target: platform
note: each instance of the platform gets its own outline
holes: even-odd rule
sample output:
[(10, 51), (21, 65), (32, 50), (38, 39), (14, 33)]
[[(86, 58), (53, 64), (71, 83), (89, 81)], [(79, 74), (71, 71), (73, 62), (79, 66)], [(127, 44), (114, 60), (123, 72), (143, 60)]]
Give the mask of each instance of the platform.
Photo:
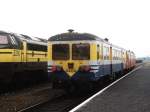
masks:
[(75, 109), (71, 112), (75, 111), (76, 112), (150, 112), (150, 63), (147, 63), (143, 65), (143, 66), (132, 73), (128, 75), (111, 86), (105, 90), (101, 93), (97, 95), (93, 98), (88, 101), (83, 102), (82, 104), (78, 106), (79, 107)]

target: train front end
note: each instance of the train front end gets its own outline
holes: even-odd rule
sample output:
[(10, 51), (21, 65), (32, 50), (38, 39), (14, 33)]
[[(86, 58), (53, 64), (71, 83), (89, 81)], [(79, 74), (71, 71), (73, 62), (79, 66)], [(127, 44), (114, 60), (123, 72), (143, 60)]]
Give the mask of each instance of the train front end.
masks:
[[(66, 40), (62, 41), (63, 40), (57, 41), (49, 41), (48, 46), (48, 70), (49, 76), (53, 83), (53, 86), (66, 87), (66, 86), (75, 85), (81, 85), (84, 83), (85, 83), (96, 80), (95, 73), (96, 72), (98, 71), (97, 60), (96, 62), (97, 56), (97, 54), (95, 41), (83, 40), (69, 40), (69, 38), (66, 42)], [(71, 35), (71, 36), (73, 35), (69, 34), (67, 36)]]

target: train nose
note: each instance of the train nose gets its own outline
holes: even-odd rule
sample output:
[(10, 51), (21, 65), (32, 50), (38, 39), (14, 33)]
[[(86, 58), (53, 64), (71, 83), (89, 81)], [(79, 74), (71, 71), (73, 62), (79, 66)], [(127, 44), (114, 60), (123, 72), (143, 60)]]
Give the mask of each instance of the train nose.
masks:
[(75, 70), (75, 66), (73, 62), (69, 62), (67, 65), (67, 70), (66, 71), (67, 73), (70, 77), (73, 76), (76, 71)]
[(74, 67), (74, 63), (68, 63), (68, 67), (69, 69), (73, 69)]

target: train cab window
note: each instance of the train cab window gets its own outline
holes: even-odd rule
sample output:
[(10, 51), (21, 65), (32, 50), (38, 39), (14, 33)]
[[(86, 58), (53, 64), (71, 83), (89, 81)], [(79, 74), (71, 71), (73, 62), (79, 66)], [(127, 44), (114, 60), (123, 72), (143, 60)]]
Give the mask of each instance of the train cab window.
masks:
[(0, 44), (4, 44), (4, 45), (8, 44), (8, 40), (7, 36), (3, 35), (0, 35)]
[(0, 35), (0, 48), (8, 48), (9, 47), (9, 43), (7, 35)]
[(90, 58), (90, 45), (87, 43), (84, 43), (80, 44), (72, 44), (72, 59), (75, 60), (89, 60)]
[(55, 60), (68, 60), (69, 58), (69, 44), (53, 44), (52, 47), (52, 59)]

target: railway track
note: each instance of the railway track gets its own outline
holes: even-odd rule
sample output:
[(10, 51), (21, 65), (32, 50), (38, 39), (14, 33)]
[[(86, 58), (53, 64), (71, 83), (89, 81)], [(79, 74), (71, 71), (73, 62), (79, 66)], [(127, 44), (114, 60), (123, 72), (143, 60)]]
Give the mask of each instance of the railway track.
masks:
[(77, 93), (71, 95), (66, 93), (65, 93), (58, 95), (50, 100), (46, 100), (43, 102), (38, 103), (34, 105), (32, 105), (26, 108), (22, 109), (16, 112), (66, 112), (70, 110), (87, 99), (88, 98), (95, 94), (96, 93), (100, 90), (102, 89), (109, 84), (110, 84), (110, 82), (99, 86), (99, 88), (94, 89), (96, 90), (91, 91), (87, 91), (87, 93), (85, 92), (81, 94), (81, 92), (77, 92)]
[(39, 85), (49, 83), (48, 81), (40, 81), (38, 82), (34, 83), (36, 82), (25, 83), (19, 84), (21, 83), (15, 83), (17, 84), (12, 83), (8, 85), (0, 84), (0, 95), (4, 94), (11, 93), (15, 92), (20, 91), (27, 88), (33, 88)]
[(42, 104), (36, 105), (34, 107), (28, 108), (18, 111), (19, 112), (66, 112), (68, 111), (79, 104), (80, 103), (87, 99), (89, 97), (95, 93), (87, 93), (89, 94), (79, 95), (81, 96), (77, 95), (71, 95), (65, 94), (59, 97), (53, 99)]
[(59, 97), (61, 94), (66, 93), (61, 90), (52, 90), (51, 84), (50, 83), (47, 83), (38, 85), (28, 88), (24, 88), (23, 90), (19, 90), (11, 92), (7, 92), (7, 93), (0, 94), (0, 112), (16, 112), (25, 108), (33, 106), (38, 105), (45, 102), (57, 97)]
[[(38, 112), (39, 110), (38, 111), (35, 109), (38, 109), (38, 106), (41, 106), (48, 104), (49, 102), (56, 102), (60, 99), (64, 100), (65, 96), (65, 94), (62, 94), (58, 95), (54, 97), (50, 100), (46, 99), (43, 101), (36, 104), (30, 106), (22, 109), (16, 112), (26, 112), (31, 111), (32, 112), (33, 111)], [(55, 101), (55, 100), (56, 100), (57, 101)], [(41, 107), (39, 107), (39, 108), (40, 108)]]
[(68, 93), (58, 96), (60, 97), (56, 97), (48, 101), (47, 99), (45, 102), (42, 102), (34, 105), (32, 105), (28, 107), (18, 111), (16, 112), (67, 112), (75, 107), (93, 95), (111, 83), (110, 81), (109, 83), (102, 85), (98, 88), (93, 91), (91, 91), (87, 93), (84, 92), (84, 93), (80, 95), (79, 93), (71, 95), (66, 94)]
[[(61, 95), (58, 97), (56, 97), (48, 101), (48, 100), (44, 102), (39, 103), (34, 105), (32, 105), (28, 107), (18, 111), (19, 112), (66, 112), (77, 106), (79, 104), (87, 99), (96, 93), (101, 90), (105, 87), (112, 83), (113, 82), (109, 82), (107, 83), (106, 83), (102, 85), (98, 88), (95, 90), (91, 92), (87, 92), (89, 93), (79, 95), (78, 93), (78, 95), (74, 94), (74, 95), (65, 94)], [(137, 67), (141, 65), (140, 63), (139, 65), (135, 66)], [(120, 78), (119, 76), (118, 78)]]
[(16, 112), (67, 112), (75, 107), (93, 95), (105, 87), (110, 84), (110, 82), (104, 85), (101, 85), (100, 87), (95, 90), (91, 92), (86, 93), (79, 95), (80, 94), (74, 95), (76, 94), (72, 95), (68, 95), (66, 92), (66, 94), (62, 94), (59, 96), (52, 99), (48, 101), (49, 100), (45, 100), (44, 102), (37, 103), (39, 104), (32, 105), (26, 108), (22, 109)]

